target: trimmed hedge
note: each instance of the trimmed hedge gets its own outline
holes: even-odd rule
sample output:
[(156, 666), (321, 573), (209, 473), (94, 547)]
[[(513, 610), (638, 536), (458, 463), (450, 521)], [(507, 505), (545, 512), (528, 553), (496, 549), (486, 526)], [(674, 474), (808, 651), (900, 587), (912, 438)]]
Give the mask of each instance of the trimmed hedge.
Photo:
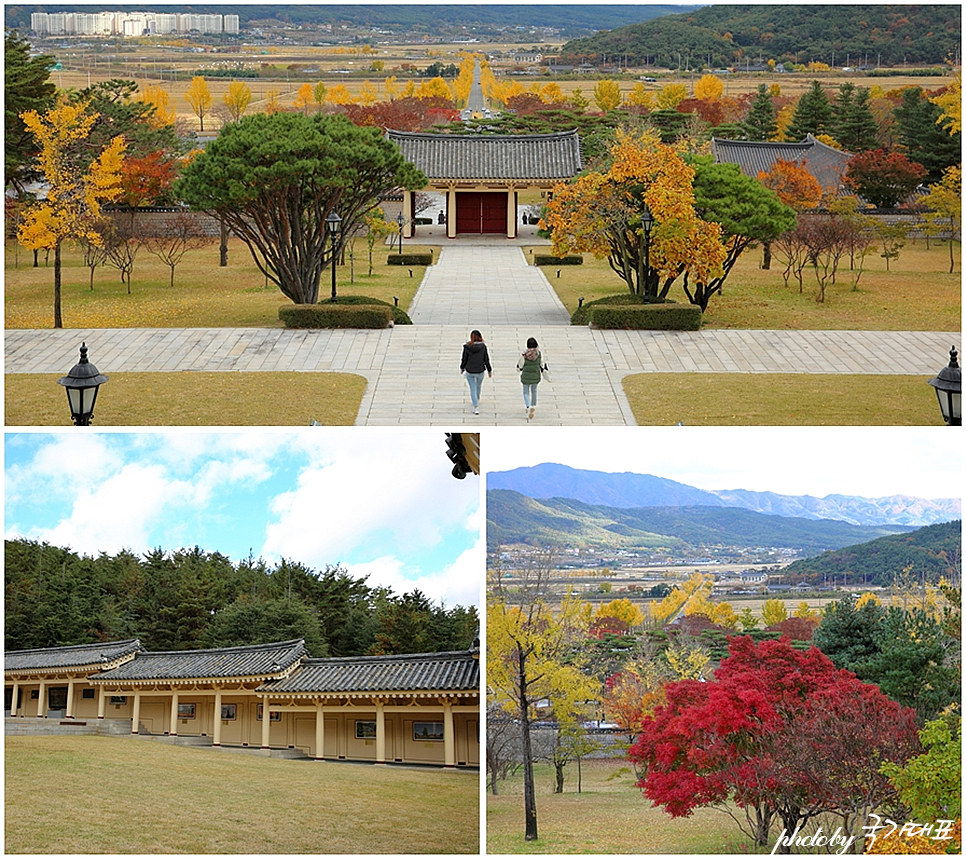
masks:
[(433, 255), (431, 251), (428, 253), (392, 253), (387, 256), (387, 265), (399, 265), (428, 266), (433, 264)]
[(284, 323), (286, 328), (297, 329), (332, 329), (339, 328), (382, 329), (388, 327), (393, 318), (392, 308), (384, 304), (347, 304), (331, 302), (317, 305), (294, 305), (284, 306), (279, 309), (279, 319)]
[(583, 261), (582, 255), (570, 255), (563, 257), (558, 257), (547, 254), (533, 254), (533, 265), (538, 266), (567, 265), (582, 265)]
[(698, 305), (656, 304), (639, 305), (624, 305), (598, 306), (593, 308), (590, 315), (590, 325), (599, 329), (684, 330), (691, 331), (700, 330), (702, 322), (702, 311)]

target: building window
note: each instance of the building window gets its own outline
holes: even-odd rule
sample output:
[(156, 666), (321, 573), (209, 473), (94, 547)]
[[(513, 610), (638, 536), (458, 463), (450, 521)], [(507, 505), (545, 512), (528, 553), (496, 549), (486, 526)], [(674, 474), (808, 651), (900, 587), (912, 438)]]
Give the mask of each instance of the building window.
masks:
[(92, 689), (82, 689), (82, 699), (94, 699), (96, 690)]
[(62, 710), (67, 708), (67, 687), (51, 687), (48, 691), (48, 707), (52, 710)]
[(221, 720), (226, 721), (231, 721), (236, 720), (237, 712), (237, 705), (232, 703), (233, 704), (222, 704), (221, 709)]
[(441, 741), (444, 739), (443, 722), (413, 722), (413, 737), (414, 741)]
[(376, 721), (361, 721), (357, 720), (355, 723), (355, 739), (372, 739), (376, 738)]
[[(270, 721), (275, 722), (281, 722), (281, 711), (270, 712)], [(263, 715), (263, 704), (259, 703), (257, 706), (256, 721), (262, 721)]]
[(127, 696), (110, 696), (110, 704), (115, 705), (125, 705), (127, 702)]
[(196, 718), (196, 703), (178, 703), (177, 716), (179, 720), (192, 720)]

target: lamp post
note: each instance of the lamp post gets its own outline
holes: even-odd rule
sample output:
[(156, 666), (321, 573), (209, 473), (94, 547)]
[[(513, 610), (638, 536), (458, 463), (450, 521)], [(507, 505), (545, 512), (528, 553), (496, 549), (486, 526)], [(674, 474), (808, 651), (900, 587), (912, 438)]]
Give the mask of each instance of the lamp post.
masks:
[(403, 229), (405, 221), (401, 210), (397, 216), (396, 221), (398, 225), (399, 229), (399, 254), (402, 255), (403, 243)]
[(331, 259), (331, 301), (335, 302), (337, 297), (336, 286), (336, 256), (337, 238), (341, 224), (341, 218), (335, 211), (331, 211), (325, 220), (327, 230), (332, 242)]
[(957, 359), (957, 350), (951, 346), (949, 364), (940, 371), (937, 376), (927, 381), (935, 388), (944, 420), (947, 426), (962, 426), (961, 403), (961, 369)]
[(649, 303), (649, 282), (650, 278), (649, 259), (650, 234), (654, 223), (654, 218), (645, 203), (642, 208), (641, 221), (645, 239), (645, 267), (644, 272), (645, 280), (644, 289), (645, 303)]
[(95, 365), (88, 361), (86, 343), (82, 343), (79, 362), (69, 371), (68, 375), (60, 378), (57, 383), (66, 388), (72, 419), (76, 426), (89, 426), (92, 420), (95, 402), (100, 385), (107, 382), (109, 377), (99, 373)]

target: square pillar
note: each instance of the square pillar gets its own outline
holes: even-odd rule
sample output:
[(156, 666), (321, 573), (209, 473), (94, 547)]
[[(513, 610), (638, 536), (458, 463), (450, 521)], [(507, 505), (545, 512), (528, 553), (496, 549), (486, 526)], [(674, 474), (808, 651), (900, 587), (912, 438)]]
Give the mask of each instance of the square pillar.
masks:
[(457, 233), (456, 229), (457, 221), (457, 194), (455, 189), (449, 189), (447, 192), (447, 214), (446, 232), (447, 238), (456, 238)]
[(220, 746), (222, 722), (222, 691), (220, 688), (215, 691), (213, 721), (213, 746)]
[(178, 736), (177, 718), (179, 698), (179, 694), (177, 690), (173, 690), (172, 693), (170, 715), (170, 719), (169, 736)]
[(315, 742), (315, 759), (318, 761), (324, 760), (324, 719), (323, 704), (321, 700), (317, 702), (316, 709)]

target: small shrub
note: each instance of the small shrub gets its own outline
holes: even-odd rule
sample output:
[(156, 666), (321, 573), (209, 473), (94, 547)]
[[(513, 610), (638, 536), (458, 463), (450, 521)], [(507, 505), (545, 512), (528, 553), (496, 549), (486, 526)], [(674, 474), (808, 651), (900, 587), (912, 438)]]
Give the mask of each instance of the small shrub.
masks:
[(387, 256), (387, 265), (394, 265), (405, 266), (409, 265), (416, 266), (428, 266), (433, 264), (433, 257), (432, 252), (427, 253), (422, 252), (418, 253), (392, 253)]
[(297, 329), (327, 329), (344, 328), (379, 329), (388, 327), (393, 316), (391, 307), (377, 304), (356, 305), (335, 303), (312, 305), (296, 305), (284, 306), (279, 309), (279, 319), (284, 323), (286, 328)]
[(657, 304), (644, 304), (630, 305), (595, 306), (589, 316), (589, 322), (592, 326), (600, 329), (669, 330), (681, 330), (694, 331), (700, 329), (702, 322), (702, 311), (697, 305)]
[(583, 265), (583, 255), (570, 255), (563, 257), (558, 257), (547, 254), (533, 254), (533, 265), (538, 266), (567, 265)]

